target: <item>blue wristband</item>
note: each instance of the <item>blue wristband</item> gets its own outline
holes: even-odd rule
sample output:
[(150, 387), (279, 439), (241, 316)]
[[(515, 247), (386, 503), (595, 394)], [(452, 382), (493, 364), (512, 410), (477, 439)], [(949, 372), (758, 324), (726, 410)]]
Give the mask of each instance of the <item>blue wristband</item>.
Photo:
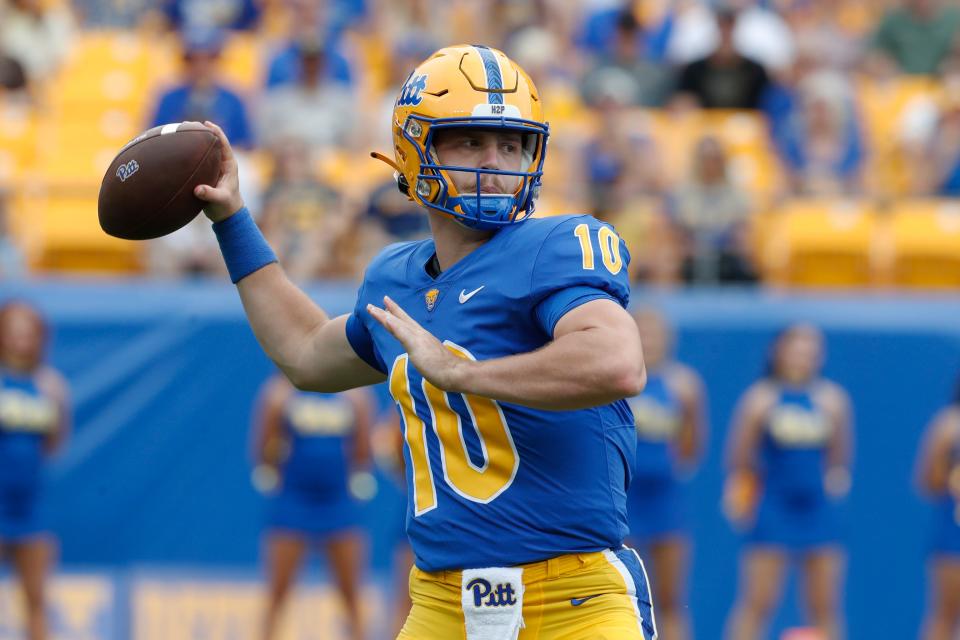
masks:
[(230, 217), (213, 224), (213, 229), (217, 237), (231, 280), (235, 284), (248, 275), (271, 263), (279, 261), (257, 226), (247, 208), (244, 207)]

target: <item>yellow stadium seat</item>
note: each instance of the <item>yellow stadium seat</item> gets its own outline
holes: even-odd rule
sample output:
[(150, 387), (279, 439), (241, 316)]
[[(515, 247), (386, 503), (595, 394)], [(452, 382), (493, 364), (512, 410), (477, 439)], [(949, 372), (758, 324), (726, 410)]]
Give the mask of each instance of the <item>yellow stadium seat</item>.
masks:
[(235, 33), (228, 40), (222, 54), (221, 69), (225, 83), (232, 88), (254, 93), (258, 91), (262, 85), (265, 74), (264, 67), (268, 54), (265, 46), (261, 39), (254, 34), (240, 33)]
[(876, 215), (865, 202), (852, 201), (794, 200), (780, 207), (761, 255), (765, 279), (771, 284), (808, 287), (859, 287), (871, 284), (873, 277), (874, 254), (877, 231)]
[(960, 200), (908, 200), (897, 203), (891, 213), (889, 231), (889, 254), (887, 268), (887, 281), (896, 286), (938, 289), (960, 289)]
[(141, 270), (140, 244), (109, 237), (99, 228), (96, 193), (53, 193), (40, 190), (35, 192), (23, 191), (13, 204), (14, 230), (25, 248), (31, 268), (42, 270), (62, 270), (107, 273), (133, 273)]
[(866, 174), (868, 187), (875, 193), (891, 197), (900, 197), (910, 190), (912, 178), (910, 173), (912, 169), (903, 156), (902, 142), (899, 130), (908, 107), (917, 100), (939, 100), (942, 89), (934, 79), (917, 76), (904, 76), (896, 79), (880, 81), (872, 79), (862, 79), (857, 86), (857, 97), (863, 118), (864, 134), (871, 153), (867, 156), (868, 165)]
[(132, 32), (94, 31), (82, 33), (67, 62), (50, 84), (49, 99), (54, 108), (69, 108), (75, 105), (90, 103), (123, 107), (137, 112), (145, 102), (152, 100), (156, 85), (169, 81), (175, 70), (175, 45), (165, 38), (150, 39)]

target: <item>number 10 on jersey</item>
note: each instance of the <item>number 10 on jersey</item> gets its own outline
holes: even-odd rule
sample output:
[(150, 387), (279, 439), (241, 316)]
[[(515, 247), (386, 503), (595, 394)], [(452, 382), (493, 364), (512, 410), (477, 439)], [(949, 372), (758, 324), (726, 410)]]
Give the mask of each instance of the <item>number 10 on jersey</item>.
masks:
[[(508, 424), (498, 403), (488, 398), (462, 394), (468, 416), (451, 408), (450, 393), (441, 390), (423, 378), (409, 363), (408, 354), (402, 354), (394, 361), (389, 378), (389, 389), (401, 412), (405, 439), (410, 461), (415, 515), (419, 516), (437, 507), (436, 477), (431, 465), (427, 432), (429, 422), (439, 442), (442, 480), (457, 494), (473, 502), (488, 503), (505, 491), (512, 483), (519, 465), (519, 459)], [(472, 426), (478, 437), (484, 460), (480, 465), (475, 464), (468, 453), (463, 430)], [(411, 385), (417, 379), (426, 401), (425, 411), (418, 413)], [(447, 341), (446, 347), (460, 357), (475, 359), (467, 350)], [(428, 420), (421, 419), (421, 415), (430, 415)]]

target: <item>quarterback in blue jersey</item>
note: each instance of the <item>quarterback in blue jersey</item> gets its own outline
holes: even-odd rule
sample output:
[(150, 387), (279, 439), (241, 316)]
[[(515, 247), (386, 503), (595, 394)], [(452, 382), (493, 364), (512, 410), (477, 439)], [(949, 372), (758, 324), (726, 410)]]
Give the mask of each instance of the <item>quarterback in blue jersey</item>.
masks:
[(46, 636), (45, 603), (45, 581), (53, 555), (53, 543), (46, 529), (41, 512), (44, 458), (57, 449), (63, 440), (69, 420), (69, 404), (66, 384), (61, 375), (43, 362), (47, 332), (45, 322), (34, 308), (22, 302), (8, 302), (0, 307), (0, 558), (9, 557), (23, 588), (26, 617), (25, 637), (29, 640), (43, 640)]
[(960, 383), (958, 386), (953, 401), (935, 416), (928, 428), (918, 465), (919, 486), (935, 501), (934, 525), (930, 551), (930, 569), (931, 596), (921, 638), (925, 640), (950, 640), (960, 634)]
[(765, 377), (751, 386), (742, 397), (730, 432), (730, 473), (724, 496), (726, 514), (735, 522), (748, 528), (748, 547), (743, 557), (738, 599), (728, 625), (727, 636), (730, 640), (753, 640), (766, 637), (765, 628), (779, 602), (789, 561), (802, 560), (805, 605), (812, 625), (827, 640), (843, 638), (840, 584), (844, 561), (836, 510), (840, 500), (849, 493), (852, 438), (850, 402), (847, 393), (838, 385), (819, 376), (824, 354), (822, 334), (813, 326), (798, 323), (787, 328), (774, 340)]
[(637, 554), (621, 545), (626, 532), (626, 496), (636, 437), (627, 399), (642, 390), (645, 375), (637, 327), (627, 312), (629, 255), (613, 228), (587, 216), (531, 217), (541, 181), (548, 132), (538, 94), (527, 74), (501, 52), (482, 46), (457, 46), (439, 50), (413, 71), (400, 91), (393, 114), (394, 159), (378, 156), (395, 167), (399, 188), (428, 211), (432, 239), (387, 247), (368, 267), (353, 313), (331, 319), (285, 277), (243, 206), (229, 143), (219, 130), (225, 158), (218, 184), (197, 187), (256, 336), (270, 357), (298, 387), (331, 392), (386, 380), (402, 418), (409, 493), (407, 527), (417, 563), (410, 576), (412, 609), (398, 637), (404, 640), (439, 638), (596, 638), (650, 640), (657, 636), (646, 574)]

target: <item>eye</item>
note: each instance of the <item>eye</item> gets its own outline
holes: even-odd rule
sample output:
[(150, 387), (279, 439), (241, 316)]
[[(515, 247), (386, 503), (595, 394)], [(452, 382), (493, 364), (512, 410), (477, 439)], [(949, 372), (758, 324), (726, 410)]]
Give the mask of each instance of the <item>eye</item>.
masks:
[(501, 149), (506, 153), (511, 154), (516, 154), (519, 150), (519, 144), (512, 142), (505, 142), (501, 144)]

